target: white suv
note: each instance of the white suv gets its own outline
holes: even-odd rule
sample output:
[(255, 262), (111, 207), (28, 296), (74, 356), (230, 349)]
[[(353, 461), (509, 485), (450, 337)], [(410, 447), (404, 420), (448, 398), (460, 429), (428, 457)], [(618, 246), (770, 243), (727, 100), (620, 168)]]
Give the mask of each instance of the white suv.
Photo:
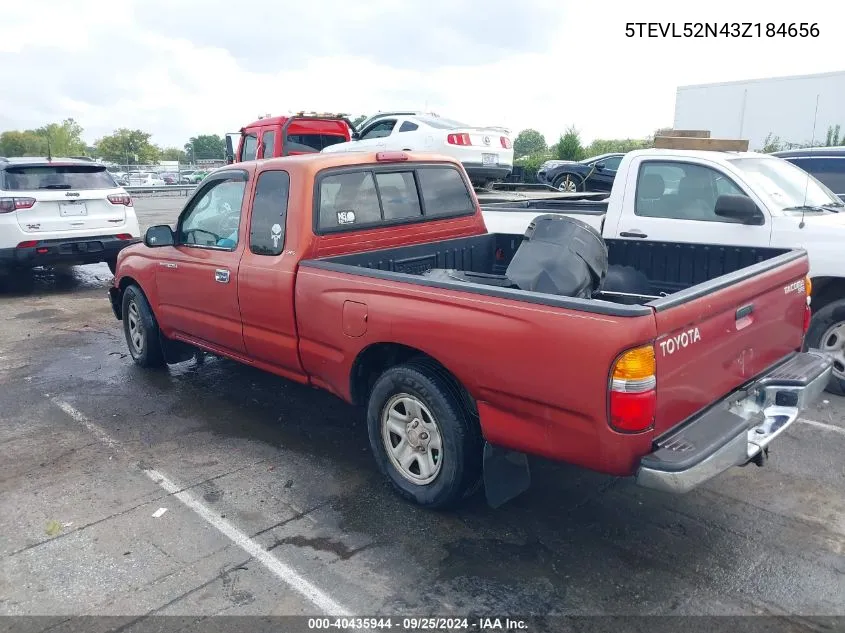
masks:
[(0, 270), (60, 264), (82, 264), (106, 262), (113, 273), (117, 254), (123, 248), (140, 240), (140, 229), (131, 199), (126, 190), (117, 185), (105, 166), (86, 160), (58, 158), (0, 158)]

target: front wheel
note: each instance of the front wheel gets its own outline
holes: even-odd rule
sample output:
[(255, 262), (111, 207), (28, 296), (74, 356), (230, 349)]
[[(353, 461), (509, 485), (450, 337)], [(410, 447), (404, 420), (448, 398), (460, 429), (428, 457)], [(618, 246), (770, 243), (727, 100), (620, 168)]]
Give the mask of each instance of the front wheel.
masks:
[(553, 186), (560, 191), (572, 193), (583, 190), (584, 184), (583, 179), (574, 174), (562, 174), (561, 176), (557, 177), (553, 183)]
[(454, 381), (440, 368), (432, 363), (412, 361), (389, 369), (376, 381), (369, 399), (367, 415), (369, 439), (378, 466), (400, 495), (424, 507), (443, 508), (453, 506), (475, 489), (481, 476), (482, 441), (476, 420), (468, 410)]
[(124, 291), (122, 301), (122, 318), (125, 337), (131, 355), (136, 364), (144, 368), (160, 367), (166, 365), (159, 337), (159, 329), (149, 304), (140, 288), (134, 285), (129, 285)]
[(818, 349), (830, 355), (833, 359), (833, 370), (831, 379), (826, 390), (836, 395), (845, 396), (845, 299), (840, 299), (824, 306), (814, 315), (806, 339), (807, 347)]

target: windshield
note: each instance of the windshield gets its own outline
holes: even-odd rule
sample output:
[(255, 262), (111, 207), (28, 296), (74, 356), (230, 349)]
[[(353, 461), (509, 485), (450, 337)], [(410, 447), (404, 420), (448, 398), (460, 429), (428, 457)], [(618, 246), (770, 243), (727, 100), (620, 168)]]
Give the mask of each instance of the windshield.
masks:
[(731, 161), (748, 179), (754, 185), (767, 194), (774, 203), (782, 210), (809, 207), (838, 207), (845, 206), (837, 196), (814, 177), (803, 170), (784, 160), (776, 158), (738, 158)]
[(75, 165), (56, 166), (46, 165), (38, 166), (29, 166), (11, 167), (6, 170), (6, 189), (16, 191), (25, 191), (43, 189), (77, 189), (81, 190), (102, 189), (111, 189), (117, 186), (105, 167), (101, 166)]

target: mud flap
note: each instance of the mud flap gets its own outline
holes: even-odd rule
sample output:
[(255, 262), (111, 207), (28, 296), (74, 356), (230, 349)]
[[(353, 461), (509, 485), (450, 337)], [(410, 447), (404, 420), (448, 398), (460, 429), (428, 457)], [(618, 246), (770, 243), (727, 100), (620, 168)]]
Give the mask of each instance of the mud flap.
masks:
[(527, 456), (525, 454), (494, 446), (485, 441), (483, 452), (483, 476), (486, 498), (489, 505), (495, 509), (521, 494), (530, 487), (530, 473)]
[(196, 348), (180, 341), (170, 339), (159, 333), (160, 344), (167, 364), (177, 364), (192, 359), (197, 352)]

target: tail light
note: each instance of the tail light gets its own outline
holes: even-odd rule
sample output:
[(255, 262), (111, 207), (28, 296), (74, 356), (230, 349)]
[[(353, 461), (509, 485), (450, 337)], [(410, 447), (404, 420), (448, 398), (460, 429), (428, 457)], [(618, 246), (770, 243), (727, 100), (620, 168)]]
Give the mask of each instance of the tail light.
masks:
[(30, 240), (28, 241), (24, 241), (19, 243), (16, 247), (17, 248), (30, 248), (34, 247), (38, 244), (38, 240)]
[(467, 146), (472, 145), (469, 134), (465, 133), (459, 133), (457, 134), (449, 134), (447, 137), (447, 143), (452, 145)]
[(124, 234), (117, 234), (115, 237), (119, 240), (128, 240), (132, 239), (132, 235), (130, 234), (122, 233)]
[(132, 200), (130, 196), (126, 194), (111, 194), (107, 196), (110, 203), (117, 205), (132, 206), (133, 204)]
[(620, 432), (633, 433), (645, 431), (653, 426), (656, 407), (656, 372), (654, 347), (650, 344), (629, 350), (620, 355), (614, 364), (611, 374), (609, 397), (609, 420), (611, 427)]
[(10, 213), (22, 209), (27, 209), (33, 207), (36, 201), (34, 198), (18, 198), (4, 197), (0, 199), (0, 213)]
[(502, 136), (500, 139), (501, 146), (505, 149), (511, 149), (512, 145), (511, 141), (508, 137)]
[(803, 331), (805, 335), (808, 332), (812, 316), (811, 304), (812, 282), (808, 275), (805, 279), (805, 287), (806, 303), (803, 321)]

